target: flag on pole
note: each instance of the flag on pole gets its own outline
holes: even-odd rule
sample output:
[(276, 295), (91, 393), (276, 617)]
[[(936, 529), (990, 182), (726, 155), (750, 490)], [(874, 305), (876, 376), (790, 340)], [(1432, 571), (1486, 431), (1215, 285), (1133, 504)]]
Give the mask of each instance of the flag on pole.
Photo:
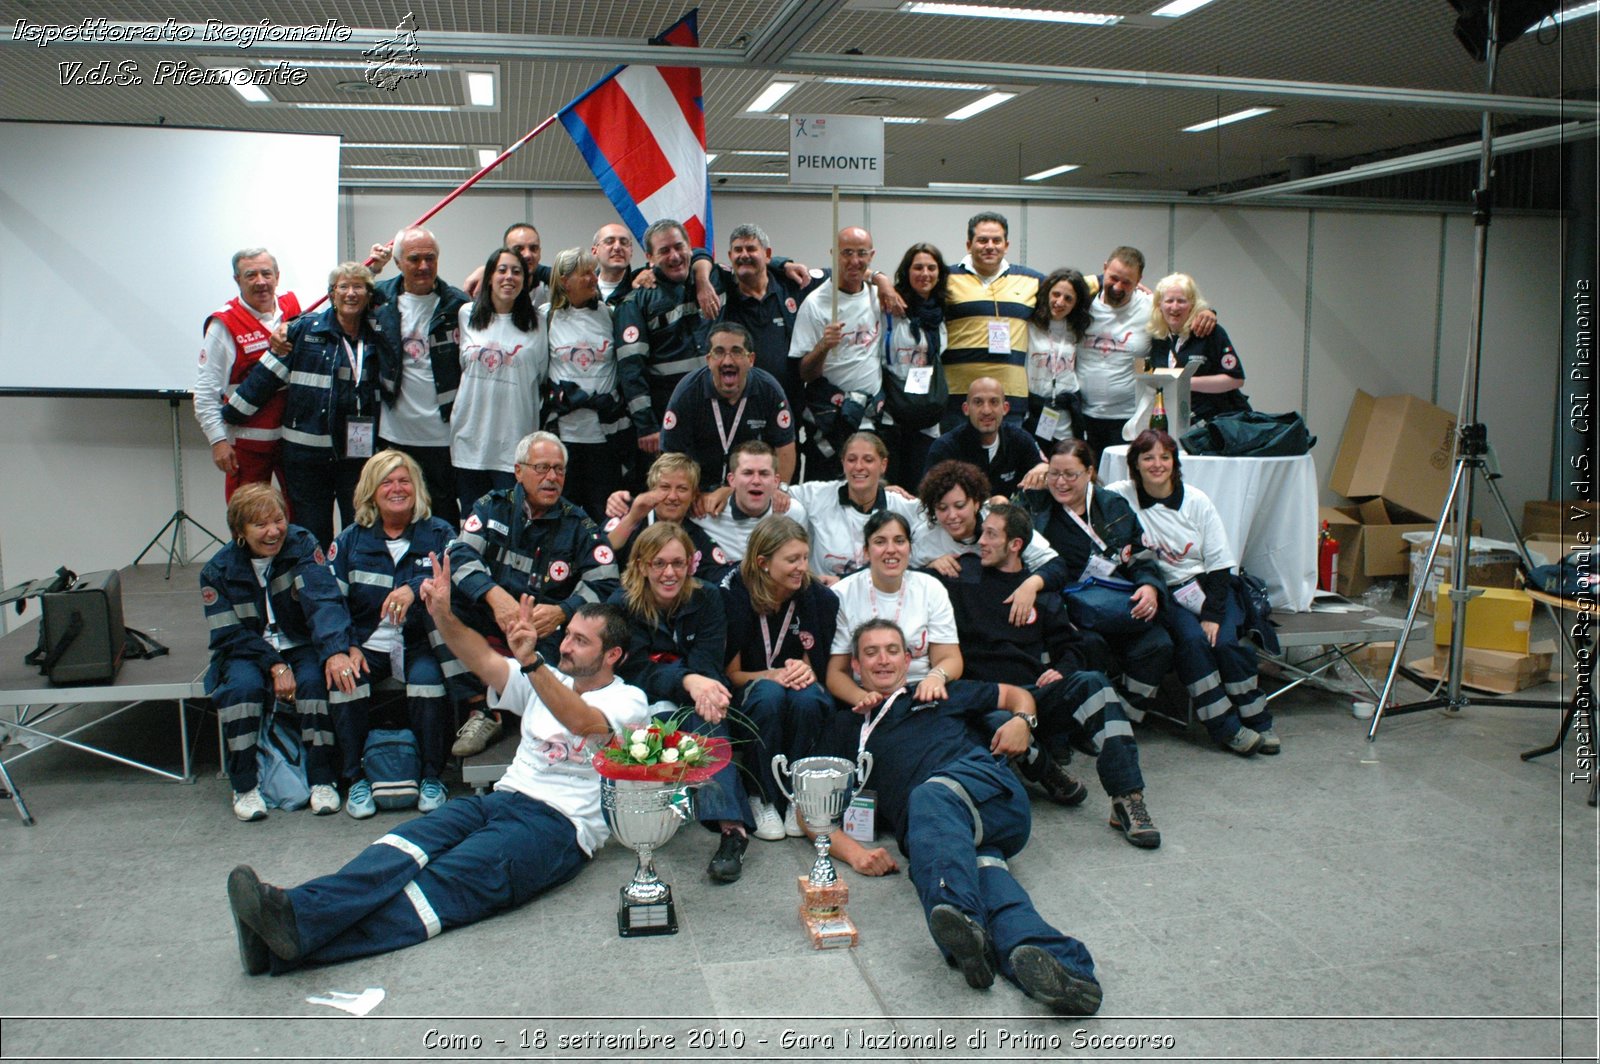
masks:
[[(674, 218), (683, 223), (692, 246), (711, 248), (712, 220), (706, 161), (705, 123), (700, 70), (696, 67), (660, 67), (623, 65), (609, 74), (558, 112), (561, 121), (625, 225), (641, 240), (646, 226), (661, 218)], [(698, 47), (697, 10), (693, 10), (651, 42), (682, 47)]]

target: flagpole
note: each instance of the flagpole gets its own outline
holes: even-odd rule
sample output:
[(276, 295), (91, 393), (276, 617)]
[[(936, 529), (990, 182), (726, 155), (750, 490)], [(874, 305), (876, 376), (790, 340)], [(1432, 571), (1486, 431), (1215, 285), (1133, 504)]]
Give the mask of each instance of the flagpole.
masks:
[(832, 250), (832, 276), (830, 314), (830, 321), (838, 321), (838, 303), (840, 268), (838, 235), (839, 231), (839, 187), (836, 183), (832, 188), (832, 231), (833, 235)]
[[(410, 229), (420, 227), (501, 164), (522, 147), (558, 120), (560, 111), (549, 116), (439, 201), (406, 227)], [(302, 310), (302, 314), (311, 313), (328, 300), (329, 294), (325, 293), (312, 304)], [(376, 257), (369, 255), (363, 263), (369, 267), (376, 261)], [(837, 218), (837, 203), (834, 211)]]

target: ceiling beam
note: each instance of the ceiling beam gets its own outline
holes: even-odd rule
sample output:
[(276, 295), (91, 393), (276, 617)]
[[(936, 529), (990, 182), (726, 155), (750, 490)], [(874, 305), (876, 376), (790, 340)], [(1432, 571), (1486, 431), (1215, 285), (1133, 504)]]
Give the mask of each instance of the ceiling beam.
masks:
[(789, 0), (774, 19), (757, 34), (746, 52), (747, 62), (752, 65), (763, 66), (778, 64), (789, 56), (799, 44), (843, 5), (847, 0)]
[[(1383, 105), (1600, 121), (1600, 102), (1374, 86), (1145, 71), (972, 62), (896, 56), (845, 56), (795, 52), (773, 64), (756, 63), (741, 49), (655, 47), (637, 39), (584, 38), (541, 35), (507, 35), (434, 31), (418, 33), (418, 58), (425, 61), (548, 60), (553, 61), (697, 66), (710, 69), (770, 66), (781, 71), (969, 80), (980, 75), (987, 80), (1030, 85), (1081, 84), (1293, 98), (1313, 98)], [(346, 57), (393, 37), (390, 31), (346, 27), (352, 36), (345, 42), (256, 41), (249, 50), (258, 57)], [(74, 47), (152, 48), (209, 52), (226, 51), (227, 44), (204, 40), (204, 24), (180, 24), (194, 33), (188, 41), (167, 40), (167, 23), (115, 22), (108, 25), (150, 27), (154, 41), (74, 42)], [(0, 24), (0, 45), (13, 43), (14, 26)], [(792, 26), (805, 17), (797, 13), (789, 20)], [(798, 0), (791, 7), (807, 7)]]
[[(1477, 158), (1481, 155), (1481, 141), (1475, 140), (1458, 145), (1356, 166), (1337, 172), (1206, 197), (1207, 203), (1226, 204), (1273, 199), (1283, 196), (1367, 179), (1420, 170)], [(1600, 122), (1570, 122), (1564, 124), (1495, 137), (1491, 144), (1492, 154), (1497, 156), (1551, 145), (1592, 139), (1600, 134)]]

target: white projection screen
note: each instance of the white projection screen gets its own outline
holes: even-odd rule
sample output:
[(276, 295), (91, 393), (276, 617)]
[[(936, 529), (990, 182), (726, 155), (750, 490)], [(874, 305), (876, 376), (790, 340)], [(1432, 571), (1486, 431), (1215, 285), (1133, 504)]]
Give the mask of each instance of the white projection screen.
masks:
[(230, 276), (230, 256), (242, 247), (267, 246), (281, 264), (280, 292), (293, 290), (306, 305), (325, 291), (328, 271), (336, 264), (339, 137), (127, 126), (0, 122), (0, 394), (150, 395), (192, 391), (203, 319), (238, 291)]

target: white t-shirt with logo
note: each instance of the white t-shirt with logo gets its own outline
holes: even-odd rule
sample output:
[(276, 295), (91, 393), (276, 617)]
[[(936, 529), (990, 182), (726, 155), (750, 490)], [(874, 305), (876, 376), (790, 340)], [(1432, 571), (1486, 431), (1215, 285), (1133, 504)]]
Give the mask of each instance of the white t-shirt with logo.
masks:
[[(737, 563), (743, 559), (751, 532), (760, 520), (774, 512), (770, 502), (765, 512), (755, 517), (735, 516), (737, 504), (736, 500), (731, 494), (722, 513), (715, 515), (707, 515), (693, 520), (725, 554), (728, 562)], [(804, 526), (807, 520), (806, 508), (797, 500), (792, 500), (788, 511), (784, 515)]]
[(1105, 419), (1131, 417), (1135, 409), (1133, 368), (1148, 355), (1150, 348), (1149, 322), (1153, 305), (1152, 296), (1135, 289), (1121, 308), (1109, 308), (1099, 296), (1090, 302), (1090, 325), (1077, 349), (1077, 372), (1086, 416)]
[[(489, 705), (494, 709), (514, 712), (521, 716), (521, 737), (513, 761), (494, 789), (520, 793), (551, 806), (568, 818), (575, 826), (578, 845), (589, 855), (604, 845), (609, 833), (601, 809), (599, 777), (592, 764), (594, 752), (609, 741), (610, 735), (576, 736), (567, 731), (536, 694), (516, 659), (506, 658), (510, 674), (504, 692), (489, 691)], [(608, 686), (582, 694), (583, 701), (603, 713), (614, 733), (623, 733), (628, 727), (644, 722), (649, 714), (644, 692), (616, 678)], [(573, 679), (546, 665), (567, 688), (573, 687)]]
[(540, 388), (548, 367), (548, 334), (542, 323), (532, 333), (517, 328), (511, 314), (495, 314), (485, 329), (475, 330), (469, 325), (474, 305), (467, 303), (459, 311), (459, 355), (462, 374), (451, 418), (451, 461), (456, 467), (478, 470), (512, 471), (516, 443), (539, 426)]
[[(549, 375), (552, 382), (575, 384), (591, 395), (611, 395), (617, 393), (617, 359), (611, 308), (601, 301), (593, 308), (566, 307), (552, 312), (548, 306), (541, 312), (549, 331), (550, 359)], [(585, 408), (560, 416), (558, 433), (567, 443), (602, 444), (612, 434), (622, 431), (629, 423), (626, 416), (602, 425), (597, 410)]]
[[(789, 486), (789, 495), (803, 506), (811, 541), (810, 568), (815, 573), (841, 577), (865, 568), (867, 564), (864, 543), (864, 529), (872, 513), (862, 513), (852, 505), (839, 502), (839, 493), (844, 481), (813, 481)], [(884, 496), (887, 509), (904, 517), (914, 530), (921, 524), (920, 502), (886, 491)]]
[[(837, 318), (843, 325), (842, 341), (825, 356), (823, 375), (830, 383), (846, 392), (859, 392), (875, 397), (882, 388), (882, 319), (876, 288), (864, 284), (861, 290), (853, 294), (839, 293)], [(796, 314), (789, 355), (794, 360), (800, 360), (819, 343), (828, 324), (833, 281), (822, 284), (808, 295)]]
[(832, 589), (841, 601), (831, 653), (849, 654), (853, 629), (868, 620), (878, 618), (894, 621), (901, 627), (912, 655), (907, 680), (914, 685), (926, 677), (930, 671), (929, 648), (931, 644), (960, 644), (952, 607), (947, 591), (935, 577), (919, 572), (904, 573), (900, 593), (880, 592), (872, 583), (870, 570), (862, 570), (840, 580)]
[(401, 319), (401, 374), (398, 399), (393, 406), (385, 406), (380, 432), (384, 439), (399, 444), (422, 447), (443, 447), (451, 444), (451, 427), (441, 417), (437, 390), (434, 383), (428, 331), (428, 326), (438, 305), (438, 294), (415, 295), (402, 291), (397, 298)]

